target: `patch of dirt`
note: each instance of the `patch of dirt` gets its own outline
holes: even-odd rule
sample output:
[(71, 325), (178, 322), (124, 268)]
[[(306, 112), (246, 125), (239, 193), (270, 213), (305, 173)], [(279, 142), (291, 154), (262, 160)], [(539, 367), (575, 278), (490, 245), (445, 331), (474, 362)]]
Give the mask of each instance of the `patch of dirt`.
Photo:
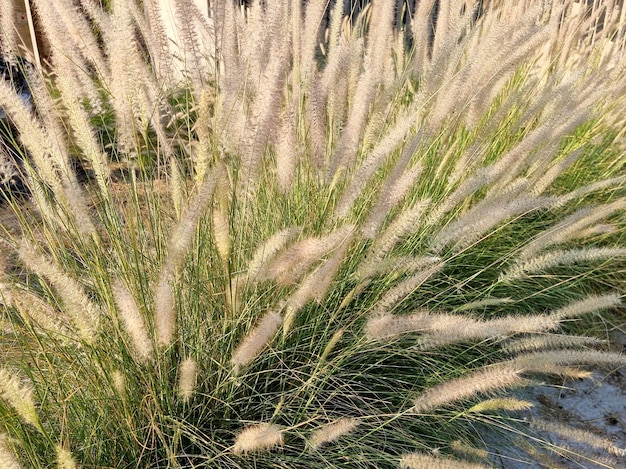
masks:
[[(527, 422), (527, 430), (533, 433), (535, 440), (520, 436), (519, 441), (512, 440), (506, 443), (496, 435), (488, 435), (486, 442), (494, 464), (502, 469), (626, 469), (626, 367), (607, 371), (594, 371), (589, 378), (581, 379), (570, 378), (546, 382), (541, 386), (532, 387), (519, 392), (516, 397), (533, 402), (534, 408), (526, 412), (522, 418)], [(623, 351), (626, 341), (626, 334), (620, 330), (610, 332), (611, 348)]]

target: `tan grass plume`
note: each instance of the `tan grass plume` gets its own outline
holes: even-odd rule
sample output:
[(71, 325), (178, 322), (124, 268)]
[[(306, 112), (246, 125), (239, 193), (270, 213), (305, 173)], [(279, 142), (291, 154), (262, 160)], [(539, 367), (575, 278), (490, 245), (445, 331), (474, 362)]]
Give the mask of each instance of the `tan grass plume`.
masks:
[(483, 465), (466, 461), (454, 459), (447, 457), (430, 455), (422, 453), (411, 453), (402, 455), (400, 462), (400, 467), (403, 469), (485, 469), (488, 467)]
[(324, 255), (346, 242), (354, 232), (354, 225), (347, 225), (336, 229), (330, 233), (319, 237), (310, 237), (298, 242), (287, 248), (277, 256), (267, 267), (267, 278), (275, 280), (279, 285), (292, 285), (299, 281), (302, 276), (314, 265), (321, 260)]
[(283, 444), (284, 437), (282, 428), (278, 425), (267, 423), (258, 423), (247, 427), (240, 431), (237, 435), (232, 449), (234, 454), (243, 454), (253, 452), (268, 450)]
[(500, 281), (513, 281), (535, 273), (544, 272), (557, 267), (570, 265), (578, 263), (599, 261), (618, 258), (626, 256), (626, 248), (596, 247), (586, 247), (577, 249), (563, 250), (554, 250), (525, 260), (515, 264), (507, 271), (500, 276)]
[(459, 377), (435, 386), (429, 389), (421, 395), (415, 398), (414, 405), (409, 411), (413, 413), (423, 413), (443, 405), (447, 405), (457, 401), (470, 398), (478, 394), (488, 393), (514, 387), (518, 387), (527, 384), (527, 380), (521, 376), (524, 371), (523, 365), (512, 362), (503, 362), (498, 364), (473, 371)]
[(377, 316), (391, 312), (395, 306), (403, 300), (443, 268), (444, 263), (437, 263), (411, 275), (386, 291), (379, 301), (373, 306), (372, 315)]
[(495, 398), (484, 400), (474, 405), (467, 410), (468, 413), (482, 413), (502, 410), (511, 411), (518, 411), (531, 409), (535, 405), (531, 402), (513, 398)]
[(550, 421), (545, 419), (532, 417), (529, 420), (531, 428), (544, 432), (548, 432), (556, 434), (571, 441), (577, 441), (597, 449), (605, 451), (615, 456), (622, 457), (626, 457), (626, 449), (617, 447), (608, 437), (602, 437), (589, 431), (574, 427), (563, 422)]
[(131, 340), (137, 361), (144, 363), (154, 358), (154, 351), (152, 341), (145, 322), (138, 305), (135, 299), (129, 290), (119, 280), (112, 283), (112, 288), (119, 315), (123, 325)]
[(73, 456), (70, 450), (66, 449), (65, 447), (60, 444), (57, 444), (55, 450), (56, 450), (57, 468), (60, 469), (79, 469), (79, 466)]
[(333, 442), (341, 437), (354, 431), (360, 423), (357, 419), (343, 417), (324, 425), (313, 431), (308, 440), (308, 445), (311, 450), (317, 450), (322, 446)]
[(6, 434), (0, 434), (0, 466), (5, 469), (22, 469), (22, 467), (18, 460), (17, 456), (14, 449), (16, 445)]
[(0, 397), (11, 406), (25, 423), (32, 425), (37, 429), (41, 429), (41, 425), (34, 398), (34, 389), (30, 382), (25, 381), (15, 373), (5, 368), (0, 368)]
[(154, 309), (157, 344), (162, 347), (169, 345), (173, 341), (176, 324), (176, 316), (174, 296), (174, 287), (177, 271), (184, 261), (186, 255), (193, 241), (198, 221), (212, 201), (214, 192), (219, 182), (226, 174), (225, 167), (219, 164), (211, 169), (205, 180), (188, 202), (180, 221), (175, 227), (168, 243), (168, 252), (161, 268), (154, 292), (155, 296), (155, 304)]
[(67, 315), (76, 329), (81, 339), (92, 344), (96, 339), (102, 313), (100, 307), (91, 301), (82, 286), (65, 272), (56, 264), (37, 252), (25, 239), (20, 246), (19, 253), (21, 259), (27, 267), (51, 283), (63, 301)]
[(257, 324), (239, 344), (235, 350), (230, 361), (236, 371), (252, 362), (267, 345), (273, 337), (283, 321), (282, 317), (279, 313), (270, 310), (265, 314)]
[(183, 402), (187, 403), (191, 398), (195, 392), (198, 372), (198, 366), (196, 360), (191, 357), (187, 357), (180, 363), (178, 373), (178, 395)]

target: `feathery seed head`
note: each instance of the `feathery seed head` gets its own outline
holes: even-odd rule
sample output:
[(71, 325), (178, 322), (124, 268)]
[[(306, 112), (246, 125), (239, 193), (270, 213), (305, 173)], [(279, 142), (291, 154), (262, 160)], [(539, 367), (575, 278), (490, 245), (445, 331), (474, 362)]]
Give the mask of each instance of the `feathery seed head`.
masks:
[(455, 453), (460, 454), (468, 455), (475, 458), (486, 459), (488, 458), (488, 451), (484, 449), (474, 447), (464, 443), (459, 440), (454, 440), (450, 445), (450, 447)]
[(236, 454), (244, 454), (250, 452), (269, 450), (275, 447), (283, 444), (284, 437), (282, 428), (278, 425), (267, 423), (259, 423), (247, 427), (238, 433), (233, 446), (233, 452)]
[(27, 267), (50, 282), (63, 300), (65, 310), (77, 331), (80, 338), (88, 343), (92, 343), (96, 340), (98, 328), (102, 313), (100, 307), (91, 301), (82, 287), (75, 279), (71, 277), (56, 264), (36, 252), (33, 246), (29, 245), (27, 241), (23, 241), (20, 248), (19, 253), (21, 259)]
[(502, 349), (510, 354), (515, 354), (525, 352), (538, 351), (548, 349), (577, 348), (598, 345), (606, 342), (594, 337), (579, 336), (575, 336), (559, 334), (544, 334), (540, 335), (534, 335), (509, 341)]
[(335, 332), (325, 347), (321, 355), (319, 360), (320, 364), (324, 363), (328, 357), (333, 351), (338, 342), (340, 341), (344, 333), (344, 329), (340, 329)]
[(154, 352), (152, 343), (147, 327), (136, 302), (129, 290), (119, 281), (115, 281), (112, 287), (114, 296), (118, 309), (120, 317), (125, 328), (132, 341), (136, 358), (140, 362), (145, 362), (152, 359)]
[(410, 332), (418, 332), (427, 330), (431, 322), (431, 317), (427, 310), (409, 315), (400, 316), (389, 313), (370, 318), (365, 325), (365, 334), (368, 339), (373, 340), (379, 340), (391, 338)]
[(340, 418), (317, 429), (312, 433), (308, 441), (309, 449), (316, 450), (326, 444), (331, 443), (343, 436), (352, 432), (356, 429), (359, 424), (359, 421), (353, 418), (347, 418)]
[(554, 422), (538, 418), (529, 418), (530, 427), (545, 432), (550, 432), (556, 434), (569, 440), (577, 441), (598, 449), (606, 451), (615, 456), (622, 457), (626, 456), (626, 450), (618, 447), (607, 437), (604, 438), (588, 431), (574, 427), (563, 422)]
[(510, 362), (515, 366), (521, 367), (528, 372), (551, 373), (562, 374), (562, 366), (581, 365), (611, 366), (618, 365), (626, 365), (626, 355), (617, 353), (596, 351), (592, 350), (571, 350), (555, 350), (541, 351), (524, 354), (512, 359)]
[(282, 253), (268, 266), (267, 273), (268, 278), (273, 279), (281, 285), (291, 285), (297, 282), (308, 269), (322, 258), (322, 256), (343, 245), (348, 244), (354, 233), (355, 225), (347, 225), (335, 230), (326, 236), (318, 237), (312, 237), (298, 242), (288, 248)]
[(524, 370), (523, 365), (511, 361), (502, 363), (490, 367), (486, 367), (433, 387), (414, 400), (414, 405), (411, 409), (411, 413), (422, 413), (443, 405), (447, 405), (459, 400), (471, 398), (477, 394), (485, 393), (523, 385), (527, 382), (520, 376)]
[(466, 411), (469, 413), (480, 413), (503, 410), (513, 411), (527, 410), (535, 406), (532, 402), (511, 398), (495, 398), (484, 400), (473, 406)]
[(235, 350), (231, 359), (231, 363), (234, 367), (236, 373), (240, 368), (245, 366), (255, 359), (272, 338), (284, 320), (281, 315), (274, 311), (268, 311), (258, 323), (240, 343)]
[(526, 260), (533, 257), (542, 250), (550, 246), (559, 244), (600, 221), (604, 220), (618, 212), (626, 209), (626, 199), (621, 198), (609, 203), (591, 207), (583, 207), (569, 215), (531, 240), (518, 254), (519, 259)]
[(475, 463), (439, 456), (433, 456), (422, 453), (410, 453), (402, 456), (400, 463), (400, 467), (403, 469), (486, 469), (486, 466)]
[(230, 255), (231, 247), (230, 228), (227, 213), (221, 208), (214, 208), (212, 212), (213, 234), (219, 255), (224, 263), (228, 262)]
[[(297, 460), (302, 467), (329, 460), (319, 451), (331, 443), (340, 457), (389, 462), (389, 455), (375, 439), (391, 442), (401, 468), (481, 467), (427, 451), (427, 442), (452, 440), (471, 419), (493, 410), (525, 410), (530, 403), (506, 397), (507, 388), (527, 384), (526, 374), (587, 375), (576, 367), (624, 364), (624, 356), (585, 348), (599, 341), (557, 333), (561, 322), (621, 305), (621, 292), (584, 297), (598, 285), (617, 283), (606, 260), (622, 254), (624, 158), (612, 152), (624, 134), (626, 7), (621, 2), (525, 1), (248, 0), (244, 1), (32, 0), (51, 51), (46, 72), (29, 75), (35, 113), (5, 80), (0, 80), (0, 105), (17, 131), (24, 178), (33, 203), (10, 205), (27, 240), (19, 253), (21, 262), (40, 279), (10, 267), (0, 280), (9, 314), (0, 314), (7, 336), (37, 362), (28, 371), (33, 387), (0, 366), (0, 396), (12, 418), (40, 430), (73, 429), (57, 437), (29, 438), (22, 428), (7, 429), (16, 440), (0, 438), (0, 467), (18, 468), (13, 449), (34, 460), (47, 460), (55, 440), (58, 467), (76, 468), (70, 453), (72, 435), (84, 436), (81, 447), (102, 449), (91, 463), (119, 454), (122, 464), (176, 462), (180, 435), (190, 464), (235, 465), (241, 456), (274, 465)], [(281, 454), (246, 455), (282, 446), (288, 428), (260, 421), (287, 423), (295, 430), (338, 413), (346, 416), (309, 431), (308, 441), (294, 439)], [(14, 48), (12, 1), (0, 0), (0, 49)], [(123, 423), (128, 438), (103, 438), (86, 427), (107, 419)], [(198, 364), (191, 356), (212, 362), (206, 393), (198, 392)], [(443, 417), (438, 407), (450, 405), (470, 418), (451, 419), (445, 427), (429, 424)], [(451, 445), (452, 451), (488, 461), (488, 452)], [(78, 181), (72, 162), (83, 162), (95, 180)], [(362, 420), (374, 423), (359, 439), (347, 436)], [(19, 236), (2, 221), (2, 236), (12, 248)], [(121, 180), (110, 181), (110, 160), (123, 163)], [(121, 368), (130, 358), (143, 365), (157, 357), (159, 366)], [(426, 424), (430, 438), (411, 448)], [(193, 420), (210, 412), (216, 426)], [(412, 409), (392, 408), (410, 396)], [(412, 413), (433, 415), (401, 424)], [(229, 442), (228, 432), (239, 418), (239, 429)], [(557, 300), (582, 297), (563, 308)], [(35, 391), (49, 398), (34, 406)], [(74, 392), (83, 372), (91, 376)], [(129, 283), (110, 282), (112, 272)], [(125, 340), (114, 340), (121, 325)], [(37, 218), (24, 208), (34, 205)]]
[(338, 247), (330, 259), (325, 262), (303, 280), (298, 288), (287, 300), (285, 306), (283, 329), (284, 336), (290, 332), (298, 312), (310, 301), (314, 300), (321, 303), (328, 291), (342, 263), (345, 259), (345, 255), (350, 243), (351, 235)]
[(191, 399), (195, 390), (197, 378), (197, 373), (198, 369), (196, 360), (190, 357), (188, 357), (179, 364), (178, 394), (182, 401), (186, 403)]
[(390, 256), (383, 258), (379, 258), (378, 254), (374, 254), (366, 259), (360, 264), (356, 273), (358, 277), (364, 281), (379, 275), (387, 275), (392, 274), (397, 276), (407, 273), (413, 273), (419, 270), (432, 266), (441, 262), (441, 258), (436, 256), (419, 256), (415, 257), (409, 256)]
[(442, 269), (444, 265), (443, 263), (438, 263), (413, 274), (393, 287), (388, 289), (377, 303), (373, 307), (372, 315), (382, 315), (391, 312), (396, 306), (428, 280)]
[(173, 277), (167, 274), (161, 277), (157, 285), (155, 293), (155, 324), (157, 339), (157, 343), (159, 347), (165, 347), (172, 343), (174, 337), (176, 316), (175, 312), (174, 295), (172, 283)]
[(112, 384), (115, 391), (122, 399), (126, 399), (126, 379), (123, 373), (119, 370), (115, 370), (112, 374)]
[(59, 444), (56, 447), (56, 452), (58, 469), (78, 469), (78, 465), (72, 455), (71, 451)]
[(292, 227), (290, 228), (286, 228), (277, 232), (268, 239), (267, 241), (257, 248), (251, 260), (248, 265), (248, 270), (247, 275), (250, 280), (255, 281), (257, 276), (267, 267), (267, 262), (270, 260), (290, 242), (298, 236), (301, 232), (301, 228), (297, 227)]
[(30, 383), (23, 380), (17, 375), (4, 368), (0, 368), (0, 397), (10, 405), (24, 422), (40, 429), (41, 426), (34, 399), (33, 387)]
[(31, 292), (20, 290), (19, 294), (15, 294), (13, 298), (13, 305), (19, 312), (25, 320), (40, 327), (44, 333), (56, 335), (62, 342), (66, 344), (79, 339), (69, 326), (66, 319), (60, 316), (52, 305), (45, 301), (37, 295)]
[(591, 295), (581, 300), (572, 303), (553, 312), (552, 315), (560, 320), (577, 317), (596, 311), (613, 308), (620, 306), (622, 303), (620, 296), (615, 293), (611, 293), (603, 295)]
[(7, 469), (21, 469), (22, 467), (19, 462), (16, 454), (13, 449), (14, 443), (7, 434), (0, 434), (0, 467)]
[(597, 248), (591, 247), (567, 250), (556, 250), (521, 261), (512, 266), (509, 270), (500, 276), (500, 281), (510, 282), (518, 279), (530, 274), (541, 272), (563, 265), (570, 265), (581, 262), (591, 262), (599, 260), (612, 259), (626, 256), (626, 249), (622, 248), (617, 248), (601, 247)]

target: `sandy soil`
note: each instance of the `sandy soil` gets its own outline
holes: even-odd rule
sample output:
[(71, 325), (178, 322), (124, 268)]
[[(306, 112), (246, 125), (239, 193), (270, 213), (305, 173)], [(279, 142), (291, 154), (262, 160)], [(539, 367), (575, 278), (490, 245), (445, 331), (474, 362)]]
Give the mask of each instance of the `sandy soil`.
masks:
[[(519, 416), (529, 422), (538, 421), (547, 422), (547, 427), (535, 429), (536, 440), (531, 445), (528, 438), (511, 439), (505, 443), (497, 434), (486, 437), (489, 451), (493, 454), (492, 461), (498, 467), (505, 469), (570, 469), (626, 469), (626, 368), (612, 370), (596, 371), (587, 379), (563, 379), (546, 382), (541, 386), (526, 389), (518, 394), (519, 398), (533, 402), (535, 407)], [(626, 351), (626, 333), (616, 329), (610, 334), (611, 346), (617, 351)]]

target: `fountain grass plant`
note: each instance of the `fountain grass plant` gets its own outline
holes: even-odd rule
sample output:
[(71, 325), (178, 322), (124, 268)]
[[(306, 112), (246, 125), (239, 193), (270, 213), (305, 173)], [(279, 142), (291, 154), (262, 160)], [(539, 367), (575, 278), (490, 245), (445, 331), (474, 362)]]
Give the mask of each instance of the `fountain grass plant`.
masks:
[[(21, 134), (22, 169), (31, 200), (9, 203), (15, 223), (3, 222), (2, 363), (0, 374), (0, 466), (15, 468), (149, 468), (340, 467), (350, 468), (487, 467), (494, 463), (480, 433), (490, 428), (533, 442), (532, 429), (522, 417), (531, 404), (510, 393), (516, 388), (536, 385), (544, 376), (585, 376), (584, 370), (624, 366), (626, 356), (608, 351), (573, 322), (622, 307), (626, 242), (623, 132), (625, 9), (610, 1), (587, 9), (577, 2), (374, 1), (352, 17), (343, 2), (268, 0), (241, 7), (217, 1), (206, 18), (190, 0), (174, 0), (177, 47), (173, 49), (158, 2), (33, 1), (53, 53), (45, 71), (29, 76), (37, 111), (26, 109), (9, 85), (0, 82), (0, 104)], [(608, 442), (607, 465), (623, 451)], [(76, 178), (77, 164), (87, 170), (88, 181)]]

